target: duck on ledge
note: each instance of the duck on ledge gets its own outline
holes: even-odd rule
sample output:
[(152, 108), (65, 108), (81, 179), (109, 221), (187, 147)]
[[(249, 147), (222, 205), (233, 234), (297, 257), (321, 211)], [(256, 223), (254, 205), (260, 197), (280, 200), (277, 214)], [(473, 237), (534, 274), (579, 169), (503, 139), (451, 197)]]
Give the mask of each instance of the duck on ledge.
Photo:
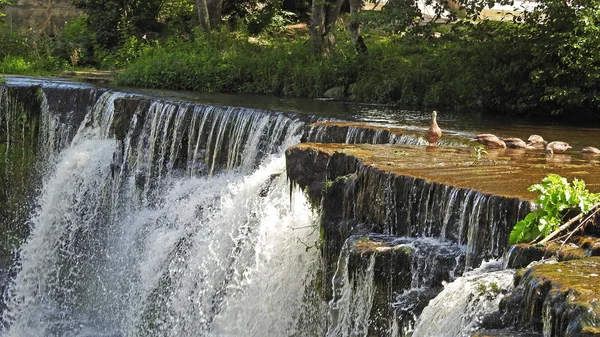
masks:
[(431, 144), (435, 144), (441, 137), (442, 135), (442, 131), (439, 127), (436, 120), (437, 115), (437, 111), (433, 111), (432, 114), (432, 122), (430, 127), (426, 133), (426, 137), (427, 141)]
[(565, 152), (566, 151), (571, 148), (572, 148), (568, 143), (560, 141), (555, 141), (548, 143), (546, 146), (546, 153), (550, 154), (561, 153)]
[(505, 143), (507, 148), (520, 149), (534, 149), (536, 148), (532, 146), (527, 144), (526, 142), (519, 138), (502, 138)]
[(542, 136), (533, 134), (535, 135), (532, 135), (528, 138), (527, 145), (537, 148), (543, 149), (548, 143), (546, 140), (544, 140)]
[(505, 142), (496, 136), (492, 134), (478, 134), (470, 141), (474, 141), (486, 146), (488, 148), (506, 148), (507, 146)]
[(594, 147), (588, 146), (589, 147), (585, 147), (581, 150), (579, 152), (583, 154), (587, 154), (600, 155), (600, 149)]

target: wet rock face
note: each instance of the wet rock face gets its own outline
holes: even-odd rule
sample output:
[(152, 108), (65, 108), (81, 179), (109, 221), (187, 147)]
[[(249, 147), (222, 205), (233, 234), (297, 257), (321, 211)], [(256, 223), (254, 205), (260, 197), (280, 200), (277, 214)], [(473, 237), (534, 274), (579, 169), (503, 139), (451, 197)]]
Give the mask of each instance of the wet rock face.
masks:
[(530, 329), (543, 332), (544, 336), (600, 336), (600, 271), (600, 257), (590, 257), (584, 259), (537, 265), (530, 268), (517, 278), (517, 290), (500, 305), (503, 315), (500, 321), (505, 325), (517, 326), (522, 329)]
[(600, 240), (598, 237), (586, 236), (579, 236), (573, 238), (570, 243), (561, 244), (554, 242), (550, 242), (542, 246), (526, 244), (518, 244), (511, 246), (505, 257), (507, 268), (523, 268), (535, 261), (546, 259), (554, 258), (560, 261), (565, 261), (579, 259), (592, 256), (600, 256)]
[[(341, 310), (358, 311), (365, 308), (347, 308), (347, 299), (356, 297), (363, 289), (372, 288), (371, 301), (366, 307), (370, 309), (368, 317), (368, 331), (362, 331), (369, 336), (384, 336), (389, 334), (388, 328), (396, 324), (403, 331), (409, 331), (414, 324), (416, 318), (431, 299), (437, 295), (442, 288), (442, 282), (449, 282), (458, 274), (462, 274), (464, 267), (464, 247), (447, 242), (428, 238), (400, 238), (383, 235), (368, 234), (366, 235), (352, 235), (347, 239), (340, 255), (340, 264), (334, 277), (333, 307)], [(341, 305), (334, 305), (339, 301)], [(370, 275), (369, 279), (364, 277)]]
[[(529, 212), (529, 203), (518, 198), (489, 194), (436, 181), (426, 174), (410, 167), (413, 147), (382, 148), (385, 153), (359, 147), (341, 147), (337, 144), (315, 144), (305, 143), (286, 150), (288, 176), (292, 183), (306, 190), (315, 206), (321, 207), (321, 227), (323, 274), (322, 284), (330, 284), (339, 265), (346, 239), (363, 235), (373, 239), (373, 232), (397, 239), (401, 237), (438, 238), (461, 250), (454, 255), (431, 249), (421, 249), (420, 252), (429, 251), (431, 255), (420, 257), (421, 265), (411, 262), (416, 256), (413, 249), (394, 249), (393, 240), (354, 240), (355, 253), (350, 259), (348, 270), (360, 270), (366, 268), (374, 257), (373, 283), (377, 289), (373, 297), (373, 306), (369, 317), (371, 326), (369, 330), (372, 335), (382, 335), (396, 316), (396, 325), (408, 330), (427, 302), (439, 292), (442, 281), (450, 281), (461, 275), (464, 269), (479, 265), (483, 259), (501, 256), (504, 252), (512, 225)], [(323, 287), (322, 297), (328, 301), (336, 296), (331, 288)], [(407, 171), (394, 170), (385, 165), (395, 159), (391, 165), (406, 167)], [(417, 169), (424, 164), (415, 157)]]
[[(417, 236), (438, 237), (467, 246), (467, 266), (477, 265), (484, 259), (503, 255), (512, 225), (528, 213), (529, 203), (520, 199), (494, 195), (457, 187), (430, 179), (428, 175), (422, 175), (415, 171), (395, 171), (382, 167), (375, 157), (385, 155), (378, 152), (346, 152), (335, 144), (302, 144), (287, 150), (286, 155), (288, 163), (288, 176), (291, 181), (308, 190), (311, 200), (322, 202), (325, 243), (331, 240), (343, 242), (356, 224), (366, 224), (372, 232), (400, 236)], [(338, 248), (329, 253), (337, 255), (342, 244), (330, 243)], [(396, 147), (388, 150), (404, 152), (405, 148)], [(404, 156), (397, 160), (401, 163)], [(412, 151), (412, 147), (405, 150)]]
[(325, 185), (326, 169), (330, 156), (326, 153), (321, 152), (310, 149), (291, 148), (286, 151), (286, 169), (288, 178), (295, 184), (307, 192), (309, 199), (316, 203), (321, 199), (323, 189)]

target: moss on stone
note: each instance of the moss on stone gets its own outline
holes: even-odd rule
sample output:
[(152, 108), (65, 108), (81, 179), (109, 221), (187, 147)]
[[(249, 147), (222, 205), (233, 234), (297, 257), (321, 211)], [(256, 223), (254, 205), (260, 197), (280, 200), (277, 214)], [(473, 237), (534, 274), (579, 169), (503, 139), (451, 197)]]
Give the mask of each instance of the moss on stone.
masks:
[(507, 310), (519, 310), (523, 313), (520, 317), (520, 326), (531, 326), (539, 330), (543, 327), (544, 331), (550, 331), (550, 336), (569, 336), (582, 335), (589, 336), (600, 335), (597, 328), (600, 324), (600, 257), (591, 257), (583, 259), (535, 265), (527, 270), (519, 279), (519, 286), (522, 290), (523, 297), (520, 303), (521, 309), (507, 308)]

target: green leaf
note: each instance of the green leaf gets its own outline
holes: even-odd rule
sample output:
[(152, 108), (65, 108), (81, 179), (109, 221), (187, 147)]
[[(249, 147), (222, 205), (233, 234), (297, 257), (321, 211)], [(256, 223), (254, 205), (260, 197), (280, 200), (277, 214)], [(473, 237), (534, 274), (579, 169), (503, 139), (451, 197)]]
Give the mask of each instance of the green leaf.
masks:
[(512, 244), (520, 242), (532, 241), (539, 236), (545, 237), (555, 230), (558, 229), (564, 216), (569, 210), (578, 208), (583, 213), (587, 213), (591, 208), (600, 198), (600, 194), (591, 193), (585, 189), (585, 181), (576, 179), (570, 184), (567, 179), (555, 174), (550, 174), (542, 180), (542, 184), (533, 184), (527, 190), (539, 192), (535, 202), (538, 206), (537, 210), (529, 213), (525, 218), (516, 224), (510, 234), (509, 241)]

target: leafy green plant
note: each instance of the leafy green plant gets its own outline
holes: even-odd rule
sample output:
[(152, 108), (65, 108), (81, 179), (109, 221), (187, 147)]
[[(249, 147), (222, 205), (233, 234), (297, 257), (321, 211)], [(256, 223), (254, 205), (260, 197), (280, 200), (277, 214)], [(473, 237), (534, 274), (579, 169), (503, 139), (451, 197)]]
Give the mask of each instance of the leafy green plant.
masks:
[(476, 146), (478, 147), (474, 147), (475, 153), (473, 154), (472, 155), (473, 164), (478, 164), (483, 157), (488, 154), (488, 153), (485, 147), (483, 146)]
[(548, 235), (559, 227), (564, 216), (571, 210), (575, 210), (581, 213), (588, 213), (593, 206), (600, 201), (600, 194), (592, 193), (585, 188), (585, 181), (576, 179), (570, 184), (567, 179), (556, 174), (550, 174), (543, 179), (541, 184), (534, 184), (527, 189), (533, 192), (540, 192), (535, 202), (539, 209), (530, 213), (522, 220), (518, 222), (510, 233), (509, 242), (513, 244), (521, 242), (530, 242), (540, 237), (544, 237)]

